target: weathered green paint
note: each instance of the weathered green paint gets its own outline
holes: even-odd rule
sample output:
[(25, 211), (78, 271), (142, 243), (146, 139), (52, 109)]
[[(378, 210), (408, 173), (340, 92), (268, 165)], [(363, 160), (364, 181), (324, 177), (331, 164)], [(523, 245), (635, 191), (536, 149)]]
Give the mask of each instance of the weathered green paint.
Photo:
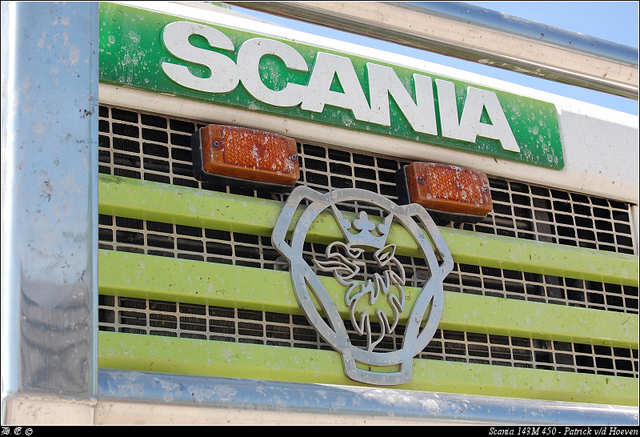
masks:
[[(250, 377), (256, 379), (324, 384), (361, 385), (348, 379), (344, 374), (340, 356), (337, 352), (305, 349), (140, 335), (100, 332), (98, 365), (102, 368), (225, 377)], [(431, 360), (414, 359), (411, 382), (394, 388), (413, 390), (577, 402), (602, 403), (617, 405), (638, 405), (638, 379), (631, 378), (495, 366)]]
[[(277, 201), (253, 198), (114, 176), (100, 175), (99, 200), (99, 213), (105, 214), (264, 236), (270, 236), (282, 205)], [(624, 285), (638, 286), (638, 260), (637, 256), (492, 235), (441, 227), (440, 229), (455, 262), (459, 263)], [(308, 242), (327, 243), (342, 238), (342, 231), (331, 214), (325, 212), (311, 225), (307, 238)], [(404, 227), (394, 223), (389, 234), (388, 241), (397, 244), (397, 254), (411, 256), (422, 256), (414, 240)]]
[(638, 256), (632, 255), (563, 245), (466, 231), (448, 228), (440, 229), (456, 263), (498, 268), (502, 269), (615, 284), (638, 286)]
[[(307, 65), (308, 71), (285, 67), (283, 61), (276, 56), (263, 56), (259, 61), (256, 77), (271, 91), (280, 91), (291, 83), (300, 87), (308, 87), (316, 67), (321, 63), (319, 54), (335, 55), (351, 63), (357, 83), (344, 91), (338, 78), (331, 91), (347, 96), (359, 86), (367, 107), (372, 105), (367, 63), (371, 63), (392, 69), (412, 100), (417, 100), (414, 75), (427, 76), (433, 83), (433, 109), (439, 132), (428, 134), (414, 130), (395, 99), (389, 99), (390, 126), (359, 119), (348, 106), (343, 107), (328, 105), (318, 112), (303, 109), (303, 105), (276, 105), (263, 102), (246, 90), (245, 78), (230, 91), (205, 92), (175, 83), (163, 69), (163, 63), (188, 67), (191, 75), (198, 78), (207, 78), (225, 71), (236, 71), (230, 67), (217, 72), (202, 64), (184, 61), (170, 52), (162, 34), (168, 24), (178, 21), (196, 21), (128, 6), (102, 3), (100, 9), (100, 82), (134, 88), (290, 118), (398, 138), (555, 169), (562, 169), (564, 164), (557, 112), (554, 104), (441, 76), (435, 74), (311, 45), (288, 39), (199, 22), (224, 34), (232, 44), (233, 50), (220, 49), (216, 44), (209, 45), (203, 36), (197, 34), (189, 37), (189, 46), (204, 53), (216, 53), (235, 68), (240, 48), (249, 39), (264, 38), (293, 48)], [(455, 139), (442, 133), (443, 118), (439, 111), (446, 111), (436, 91), (436, 80), (446, 81), (454, 87), (454, 103), (460, 118), (467, 101), (470, 87), (494, 92), (519, 151), (504, 150), (499, 140), (477, 136), (475, 142)], [(484, 105), (480, 119), (481, 124), (494, 125)]]
[[(259, 310), (290, 314), (302, 314), (295, 297), (289, 273), (285, 272), (196, 261), (101, 250), (99, 254), (99, 288), (101, 294)], [(439, 327), (441, 329), (599, 345), (632, 348), (638, 348), (638, 315), (491, 297), (445, 292), (443, 315)], [(343, 300), (346, 287), (342, 287), (331, 277), (322, 277), (322, 281), (344, 319), (349, 319), (349, 309)], [(421, 289), (405, 286), (406, 306), (410, 308)], [(377, 307), (389, 312), (388, 317), (394, 316), (381, 299), (370, 309), (373, 316)], [(406, 314), (399, 323), (406, 324)]]
[(99, 177), (99, 213), (118, 216), (220, 230), (266, 236), (270, 236), (281, 207), (280, 202), (244, 196), (237, 196), (211, 191), (108, 175), (101, 175)]
[(638, 315), (626, 313), (581, 308), (535, 302), (527, 302), (518, 300), (465, 294), (450, 292), (445, 292), (445, 306), (440, 325), (441, 329), (539, 339), (566, 342), (620, 347), (638, 349)]

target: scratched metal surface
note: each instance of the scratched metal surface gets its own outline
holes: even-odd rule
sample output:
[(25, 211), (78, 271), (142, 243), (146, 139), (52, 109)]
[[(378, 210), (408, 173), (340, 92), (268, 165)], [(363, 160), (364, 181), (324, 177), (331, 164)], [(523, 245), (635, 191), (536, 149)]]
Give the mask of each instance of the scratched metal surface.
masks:
[(10, 17), (6, 31), (3, 21), (3, 55), (8, 54), (7, 66), (3, 61), (2, 214), (2, 331), (3, 339), (2, 370), (3, 393), (32, 392), (86, 398), (93, 395), (92, 361), (93, 341), (96, 334), (97, 261), (96, 244), (97, 198), (98, 86), (95, 74), (97, 67), (97, 5), (77, 3), (57, 4), (3, 3), (3, 19)]
[[(295, 420), (295, 414), (305, 413), (315, 415), (330, 414), (348, 423), (361, 423), (367, 418), (372, 423), (386, 422), (433, 424), (451, 423), (534, 424), (553, 424), (575, 425), (604, 424), (633, 425), (638, 421), (638, 409), (633, 407), (607, 406), (588, 404), (510, 399), (508, 403), (501, 398), (440, 393), (430, 393), (372, 387), (351, 387), (322, 384), (301, 384), (232, 378), (203, 378), (179, 375), (161, 375), (143, 372), (100, 370), (99, 393), (101, 401), (123, 401), (132, 416), (142, 417), (137, 411), (150, 411), (148, 406), (170, 401), (174, 406), (190, 406), (218, 408), (222, 411), (234, 408), (247, 411), (245, 421), (250, 422), (250, 416), (260, 416), (263, 423), (272, 423), (270, 417), (259, 413), (290, 412)], [(216, 421), (216, 413), (209, 412), (209, 421)], [(205, 422), (207, 414), (200, 410)], [(169, 417), (179, 424), (179, 418)], [(150, 422), (157, 418), (147, 417)], [(168, 416), (161, 419), (166, 423)], [(122, 420), (136, 420), (128, 417)]]

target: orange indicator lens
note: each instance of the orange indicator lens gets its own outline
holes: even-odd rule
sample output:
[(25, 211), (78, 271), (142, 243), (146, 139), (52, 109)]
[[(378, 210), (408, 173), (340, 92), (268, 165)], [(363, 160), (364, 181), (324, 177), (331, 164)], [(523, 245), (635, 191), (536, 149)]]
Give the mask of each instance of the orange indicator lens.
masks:
[[(480, 219), (492, 211), (492, 203), (488, 178), (484, 173), (449, 165), (421, 162), (414, 162), (404, 168), (407, 203), (418, 203), (426, 209), (466, 216), (474, 216)], [(464, 220), (460, 216), (452, 218)], [(476, 221), (473, 217), (471, 221)]]
[[(244, 128), (212, 124), (205, 127), (196, 132), (192, 140), (192, 149), (194, 157), (194, 168), (197, 178), (204, 180), (211, 179), (206, 176), (231, 178), (229, 182), (237, 181), (241, 185), (253, 187), (251, 183), (242, 183), (242, 181), (251, 181), (261, 184), (276, 185), (288, 187), (292, 187), (299, 178), (299, 168), (296, 141), (290, 138), (267, 132)], [(199, 175), (196, 166), (201, 170)], [(202, 162), (197, 162), (200, 157)]]

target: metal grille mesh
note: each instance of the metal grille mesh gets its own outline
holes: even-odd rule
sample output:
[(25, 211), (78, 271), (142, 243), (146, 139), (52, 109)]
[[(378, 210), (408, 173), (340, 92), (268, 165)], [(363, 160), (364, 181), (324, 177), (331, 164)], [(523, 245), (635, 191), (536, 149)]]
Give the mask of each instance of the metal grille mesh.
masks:
[[(139, 334), (270, 345), (289, 347), (332, 350), (332, 348), (319, 337), (303, 316), (201, 305), (108, 296), (100, 296), (99, 309), (99, 328), (103, 330)], [(504, 336), (442, 330), (437, 330), (431, 342), (416, 358), (429, 359), (574, 372), (611, 375), (638, 378), (638, 357), (637, 350)], [(395, 334), (386, 337), (374, 350), (380, 352), (394, 350), (400, 347), (404, 330), (400, 329)], [(354, 345), (362, 341), (348, 321), (346, 325)]]
[[(490, 177), (494, 211), (479, 224), (437, 223), (442, 226), (459, 227), (480, 232), (635, 254), (628, 204)], [(99, 329), (151, 334), (315, 348), (329, 348), (307, 323), (304, 317), (251, 311), (101, 296)], [(195, 180), (192, 175), (190, 136), (200, 125), (197, 121), (173, 118), (100, 105), (100, 172), (164, 183), (282, 200), (281, 194), (242, 190)], [(440, 359), (638, 377), (637, 350), (602, 347), (446, 331), (439, 331), (419, 358)], [(270, 269), (282, 269), (283, 265), (269, 238), (215, 230), (101, 215), (99, 231), (100, 248)], [(460, 264), (456, 264), (444, 285), (445, 290), (557, 304), (638, 313), (638, 288)], [(394, 173), (403, 163), (388, 157), (364, 155), (319, 144), (298, 143), (302, 183), (320, 191), (338, 188), (355, 187), (370, 190), (396, 200)], [(426, 267), (420, 258), (399, 257), (414, 285), (425, 277)], [(304, 256), (308, 259), (324, 253), (325, 245), (306, 244)], [(399, 337), (388, 336), (378, 347), (394, 349)]]

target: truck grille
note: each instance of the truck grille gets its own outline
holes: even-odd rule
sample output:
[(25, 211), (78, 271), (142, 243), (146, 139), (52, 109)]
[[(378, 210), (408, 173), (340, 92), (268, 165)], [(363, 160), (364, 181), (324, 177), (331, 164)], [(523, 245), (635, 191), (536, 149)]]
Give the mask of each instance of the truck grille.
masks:
[[(476, 225), (441, 222), (437, 224), (492, 234), (623, 253), (637, 253), (633, 238), (629, 205), (625, 203), (490, 177), (494, 211)], [(100, 330), (298, 347), (330, 349), (301, 316), (108, 296), (100, 296)], [(99, 159), (101, 173), (170, 184), (282, 200), (281, 194), (241, 190), (195, 180), (192, 176), (190, 134), (204, 125), (192, 120), (174, 118), (100, 105)], [(638, 378), (638, 350), (439, 330), (418, 358), (624, 376)], [(268, 269), (282, 269), (279, 255), (266, 237), (119, 217), (100, 215), (99, 244), (101, 249), (123, 251)], [(638, 314), (638, 289), (634, 287), (460, 264), (456, 264), (443, 287), (450, 291)], [(298, 142), (301, 173), (300, 183), (321, 191), (351, 187), (367, 189), (397, 201), (394, 174), (404, 163), (390, 157), (365, 155), (325, 145)], [(405, 267), (408, 276), (417, 282), (424, 277), (426, 267), (420, 258), (398, 257)], [(378, 346), (383, 349), (395, 349), (402, 332), (397, 332)], [(307, 244), (306, 257), (311, 258), (324, 253), (324, 245)]]

